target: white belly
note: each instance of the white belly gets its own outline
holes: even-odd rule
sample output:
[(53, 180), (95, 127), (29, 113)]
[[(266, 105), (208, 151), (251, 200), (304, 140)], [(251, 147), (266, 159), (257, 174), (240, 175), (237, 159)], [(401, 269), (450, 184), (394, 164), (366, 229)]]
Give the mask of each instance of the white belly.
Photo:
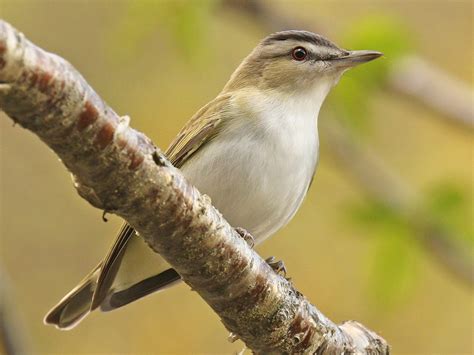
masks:
[(196, 153), (182, 168), (184, 174), (201, 192), (210, 196), (213, 204), (233, 227), (241, 227), (249, 231), (259, 243), (288, 223), (303, 201), (316, 166), (318, 151), (318, 139), (316, 125), (317, 112), (311, 111), (302, 113), (297, 110), (292, 115), (281, 115), (286, 111), (265, 110), (265, 115), (256, 120), (241, 119), (235, 120), (239, 124), (231, 124), (207, 145)]
[[(187, 162), (181, 168), (186, 177), (202, 192), (210, 196), (214, 204), (232, 226), (246, 228), (259, 243), (288, 223), (303, 201), (316, 166), (318, 153), (317, 116), (327, 89), (311, 95), (290, 101), (268, 99), (255, 93), (234, 103), (240, 107), (242, 117), (234, 118), (219, 135), (203, 147)], [(141, 238), (134, 238), (127, 246), (127, 252), (122, 261), (113, 288), (122, 289), (165, 270), (170, 267), (163, 259), (151, 251)], [(250, 110), (255, 109), (252, 99), (258, 102), (257, 118), (250, 119), (243, 117)]]

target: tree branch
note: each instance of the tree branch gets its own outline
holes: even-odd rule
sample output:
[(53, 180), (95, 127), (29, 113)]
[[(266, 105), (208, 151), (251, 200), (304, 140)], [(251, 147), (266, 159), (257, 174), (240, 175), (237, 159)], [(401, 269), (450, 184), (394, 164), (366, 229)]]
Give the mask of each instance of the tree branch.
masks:
[(80, 195), (96, 207), (116, 214), (127, 220), (140, 234), (154, 251), (160, 253), (179, 273), (183, 278), (217, 313), (228, 330), (236, 334), (254, 353), (316, 353), (321, 354), (352, 353), (388, 354), (389, 348), (383, 339), (357, 322), (350, 321), (338, 326), (331, 322), (285, 279), (275, 273), (245, 242), (212, 206), (208, 198), (197, 191), (151, 142), (147, 137), (129, 127), (127, 117), (119, 117), (93, 90), (73, 67), (62, 58), (44, 51), (32, 44), (6, 22), (0, 22), (0, 107), (16, 122), (39, 136), (61, 159), (74, 176), (76, 187)]
[(450, 75), (421, 57), (416, 55), (406, 55), (397, 61), (390, 73), (388, 82), (390, 87), (394, 90), (409, 97), (414, 98), (436, 112), (440, 113), (443, 117), (467, 128), (472, 129), (474, 125), (474, 111), (472, 101), (474, 96), (474, 92), (467, 84), (455, 79)]
[(456, 278), (471, 286), (474, 284), (473, 263), (468, 250), (459, 243), (455, 237), (430, 215), (423, 206), (419, 194), (408, 186), (387, 164), (370, 149), (351, 137), (350, 133), (334, 119), (328, 119), (324, 124), (325, 134), (331, 145), (331, 153), (336, 157), (335, 161), (357, 181), (367, 196), (389, 208), (410, 227), (418, 241), (430, 252), (432, 257)]

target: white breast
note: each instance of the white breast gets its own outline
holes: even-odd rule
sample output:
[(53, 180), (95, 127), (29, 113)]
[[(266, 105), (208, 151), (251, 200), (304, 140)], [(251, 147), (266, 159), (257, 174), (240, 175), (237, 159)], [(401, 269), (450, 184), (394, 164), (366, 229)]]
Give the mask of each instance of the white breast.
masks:
[(187, 163), (182, 167), (183, 173), (201, 192), (210, 196), (213, 203), (229, 222), (232, 226), (245, 228), (260, 242), (288, 223), (302, 202), (307, 190), (316, 166), (318, 153), (317, 115), (329, 88), (321, 87), (317, 90), (297, 97), (277, 94), (265, 95), (256, 91), (234, 97), (233, 105), (236, 109), (236, 115), (242, 115), (232, 120), (227, 128), (202, 149)]

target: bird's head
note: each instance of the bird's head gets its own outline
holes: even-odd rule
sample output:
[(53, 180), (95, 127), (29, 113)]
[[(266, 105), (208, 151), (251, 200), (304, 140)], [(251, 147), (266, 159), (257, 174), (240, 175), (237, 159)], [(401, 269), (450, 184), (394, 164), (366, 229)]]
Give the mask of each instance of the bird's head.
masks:
[(343, 72), (359, 64), (367, 62), (380, 57), (382, 53), (375, 51), (362, 50), (350, 51), (342, 49), (332, 42), (320, 35), (305, 31), (288, 30), (272, 34), (265, 38), (260, 43), (241, 64), (233, 74), (229, 82), (224, 90), (232, 91), (244, 88), (256, 88), (262, 90), (272, 90), (289, 93), (295, 93), (314, 88), (319, 85), (331, 87), (336, 84)]

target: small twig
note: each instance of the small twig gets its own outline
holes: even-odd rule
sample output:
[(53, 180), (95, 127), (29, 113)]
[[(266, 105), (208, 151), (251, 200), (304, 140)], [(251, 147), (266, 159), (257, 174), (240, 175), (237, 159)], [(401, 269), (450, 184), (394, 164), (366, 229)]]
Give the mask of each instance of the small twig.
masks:
[(352, 177), (357, 181), (370, 198), (375, 199), (389, 208), (404, 220), (411, 228), (416, 236), (436, 260), (440, 263), (457, 278), (474, 286), (474, 276), (472, 259), (464, 249), (456, 243), (456, 239), (452, 236), (429, 215), (423, 208), (418, 194), (412, 189), (382, 160), (372, 151), (359, 142), (354, 140), (346, 129), (337, 123), (337, 120), (329, 118), (324, 125), (325, 136), (340, 167), (351, 173)]
[(392, 68), (389, 78), (389, 85), (394, 89), (399, 92), (417, 100), (437, 112), (442, 114), (442, 117), (472, 129), (474, 125), (474, 92), (469, 86), (460, 81), (455, 79), (444, 71), (430, 63), (418, 55), (408, 55), (398, 60)]

